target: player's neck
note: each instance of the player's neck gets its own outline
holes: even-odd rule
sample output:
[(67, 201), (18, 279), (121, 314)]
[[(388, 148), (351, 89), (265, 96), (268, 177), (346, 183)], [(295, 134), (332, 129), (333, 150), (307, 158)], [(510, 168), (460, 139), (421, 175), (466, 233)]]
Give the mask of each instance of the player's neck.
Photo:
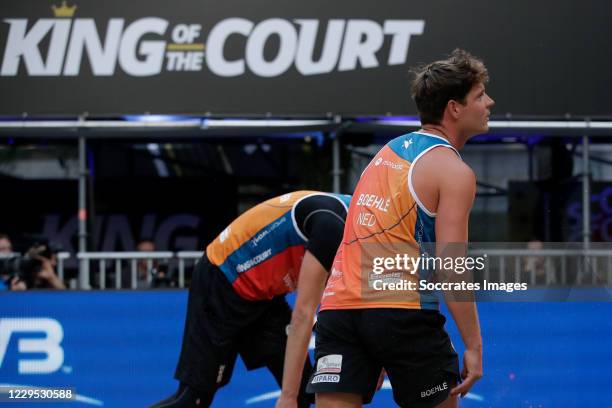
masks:
[(421, 128), (424, 133), (427, 133), (444, 138), (446, 140), (457, 150), (463, 147), (464, 143), (461, 143), (459, 136), (454, 132), (450, 129), (442, 124), (438, 125), (432, 124), (424, 124)]

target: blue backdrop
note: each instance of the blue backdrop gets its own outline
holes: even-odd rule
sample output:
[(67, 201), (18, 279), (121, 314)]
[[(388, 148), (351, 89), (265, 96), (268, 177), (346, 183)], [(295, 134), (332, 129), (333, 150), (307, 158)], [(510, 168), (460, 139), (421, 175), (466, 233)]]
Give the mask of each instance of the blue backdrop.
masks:
[[(0, 295), (0, 384), (75, 388), (79, 401), (52, 406), (68, 406), (143, 407), (171, 394), (178, 385), (172, 377), (179, 352), (186, 306), (186, 291), (107, 292), (50, 292), (4, 293)], [(481, 303), (479, 307), (485, 350), (485, 376), (459, 405), (466, 407), (612, 407), (609, 373), (612, 366), (612, 303)], [(273, 407), (278, 388), (271, 375), (263, 369), (248, 373), (239, 361), (232, 382), (217, 394), (213, 406), (265, 408)], [(22, 339), (45, 338), (45, 326), (41, 322), (51, 324), (56, 336), (58, 327), (64, 333), (58, 348), (51, 349), (51, 355), (41, 352), (24, 352)], [(375, 397), (372, 407), (394, 406), (388, 384)], [(32, 373), (26, 361), (48, 359), (44, 373)], [(461, 342), (456, 329), (449, 318), (447, 328), (460, 352)], [(41, 405), (19, 403), (20, 407)]]

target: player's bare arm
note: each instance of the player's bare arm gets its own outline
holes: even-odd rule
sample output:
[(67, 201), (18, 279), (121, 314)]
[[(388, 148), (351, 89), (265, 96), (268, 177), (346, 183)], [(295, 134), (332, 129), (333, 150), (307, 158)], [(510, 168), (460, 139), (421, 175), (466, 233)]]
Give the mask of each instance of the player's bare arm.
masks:
[[(436, 244), (440, 251), (445, 250), (445, 244), (451, 243), (455, 246), (459, 243), (467, 243), (469, 214), (472, 206), (475, 194), (475, 176), (472, 170), (464, 163), (455, 158), (448, 157), (443, 163), (442, 170), (438, 174), (437, 180), (439, 191), (436, 222)], [(475, 303), (463, 299), (459, 301), (447, 298), (447, 305), (460, 332), (466, 349), (463, 357), (464, 361), (462, 373), (463, 383), (451, 390), (451, 396), (459, 395), (464, 396), (478, 379), (482, 377), (483, 372), (482, 363), (482, 342), (477, 311)], [(462, 251), (466, 250), (459, 245), (456, 250)], [(464, 254), (456, 254), (460, 257)]]
[(281, 408), (297, 407), (297, 398), (304, 364), (311, 335), (314, 316), (325, 286), (328, 274), (326, 270), (311, 252), (306, 251), (299, 276), (297, 298), (293, 312), (288, 336), (283, 375), (282, 391), (279, 399), (276, 404), (276, 408)]

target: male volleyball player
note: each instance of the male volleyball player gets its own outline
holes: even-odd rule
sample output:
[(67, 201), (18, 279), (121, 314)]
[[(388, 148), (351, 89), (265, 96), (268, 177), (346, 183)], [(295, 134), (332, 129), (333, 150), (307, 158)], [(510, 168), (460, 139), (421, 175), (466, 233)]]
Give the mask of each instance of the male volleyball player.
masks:
[[(316, 393), (316, 405), (321, 408), (358, 407), (371, 401), (382, 367), (387, 371), (396, 403), (403, 407), (456, 407), (458, 395), (464, 395), (482, 375), (482, 343), (476, 307), (472, 301), (446, 301), (460, 332), (465, 346), (460, 384), (458, 357), (444, 328), (445, 319), (439, 312), (435, 293), (419, 291), (418, 285), (431, 270), (408, 271), (393, 265), (399, 250), (417, 258), (429, 243), (435, 243), (438, 256), (452, 243), (464, 246), (468, 239), (468, 219), (476, 191), (474, 172), (462, 161), (458, 152), (471, 137), (487, 131), (489, 114), (494, 102), (485, 92), (488, 73), (482, 61), (461, 50), (455, 50), (448, 59), (428, 64), (418, 71), (411, 88), (422, 123), (422, 129), (393, 139), (379, 151), (362, 174), (351, 201), (342, 242), (334, 260), (331, 273), (323, 295), (316, 330), (315, 368), (308, 385), (308, 391)], [(403, 281), (417, 283), (416, 290), (395, 290), (387, 284)], [(384, 263), (390, 269), (374, 270), (373, 265), (384, 265), (375, 259), (392, 260)]]
[[(197, 265), (191, 282), (182, 348), (175, 376), (180, 382), (177, 392), (170, 397), (152, 406), (157, 408), (209, 407), (217, 390), (229, 382), (238, 353), (249, 370), (266, 366), (280, 385), (282, 380), (285, 349), (292, 312), (284, 297), (288, 293), (298, 289), (297, 306), (293, 320), (303, 323), (304, 297), (314, 292), (319, 294), (313, 307), (308, 328), (312, 330), (312, 320), (333, 259), (341, 239), (350, 196), (310, 191), (296, 191), (266, 201), (250, 209), (236, 219), (207, 247), (206, 252)], [(302, 361), (299, 371), (303, 378), (296, 399), (300, 407), (310, 406), (313, 397), (305, 394), (305, 387), (311, 368), (310, 360)]]

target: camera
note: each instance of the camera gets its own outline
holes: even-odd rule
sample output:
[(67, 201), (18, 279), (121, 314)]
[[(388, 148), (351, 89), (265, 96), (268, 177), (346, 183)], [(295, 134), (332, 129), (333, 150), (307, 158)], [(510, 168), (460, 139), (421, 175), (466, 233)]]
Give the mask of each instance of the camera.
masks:
[(37, 240), (31, 240), (25, 255), (16, 255), (5, 257), (0, 257), (0, 275), (5, 281), (9, 282), (16, 277), (25, 283), (28, 288), (34, 288), (37, 284), (37, 278), (43, 267), (43, 261), (39, 258), (51, 259), (60, 249), (49, 244), (47, 240), (35, 239)]
[(24, 256), (0, 257), (0, 276), (5, 276), (8, 283), (15, 277), (24, 282), (27, 287), (31, 287), (35, 284), (36, 275), (42, 270), (42, 261), (38, 260), (28, 255)]
[(170, 271), (169, 265), (165, 264), (158, 264), (153, 267), (150, 271), (152, 278), (151, 287), (156, 288), (169, 288), (177, 286), (177, 281), (172, 275)]

